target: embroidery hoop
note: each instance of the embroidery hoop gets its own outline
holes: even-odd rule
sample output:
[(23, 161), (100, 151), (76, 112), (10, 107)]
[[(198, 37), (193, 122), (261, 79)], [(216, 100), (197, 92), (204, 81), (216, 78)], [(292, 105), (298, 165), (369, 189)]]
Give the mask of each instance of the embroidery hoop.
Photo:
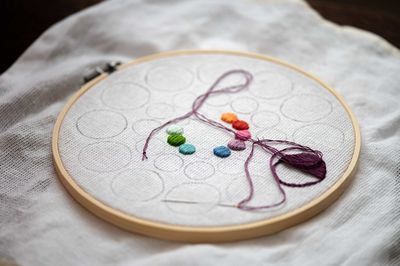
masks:
[(143, 57), (118, 67), (120, 69), (151, 60), (180, 55), (203, 54), (221, 54), (242, 56), (272, 62), (294, 70), (317, 82), (334, 95), (349, 115), (353, 127), (355, 139), (354, 152), (346, 170), (336, 183), (318, 197), (299, 208), (279, 216), (260, 221), (237, 225), (209, 227), (180, 226), (151, 221), (133, 216), (113, 208), (101, 202), (80, 187), (65, 168), (60, 155), (59, 144), (59, 133), (64, 119), (67, 113), (77, 100), (87, 91), (100, 81), (107, 78), (108, 74), (104, 73), (86, 84), (76, 93), (71, 97), (58, 116), (54, 127), (52, 139), (52, 150), (55, 169), (62, 183), (74, 199), (87, 209), (97, 216), (121, 228), (137, 233), (157, 238), (169, 240), (191, 242), (220, 242), (247, 239), (272, 234), (307, 220), (325, 209), (330, 205), (344, 192), (356, 170), (361, 148), (361, 137), (358, 123), (353, 113), (342, 97), (332, 88), (316, 77), (297, 67), (277, 59), (259, 54), (221, 50), (185, 50), (160, 53)]

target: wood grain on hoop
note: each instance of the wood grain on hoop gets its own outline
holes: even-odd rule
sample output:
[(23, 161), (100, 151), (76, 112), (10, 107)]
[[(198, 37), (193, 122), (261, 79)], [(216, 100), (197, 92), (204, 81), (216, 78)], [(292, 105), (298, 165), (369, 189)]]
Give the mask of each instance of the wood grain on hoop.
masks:
[(52, 149), (55, 168), (61, 181), (73, 198), (86, 208), (99, 217), (117, 226), (130, 231), (157, 238), (170, 240), (190, 242), (219, 242), (246, 239), (272, 234), (304, 221), (319, 213), (335, 201), (343, 192), (349, 183), (356, 169), (361, 147), (361, 138), (358, 123), (354, 115), (344, 100), (337, 92), (322, 81), (314, 76), (297, 67), (273, 58), (258, 54), (232, 51), (206, 50), (189, 50), (187, 51), (177, 51), (161, 53), (143, 57), (123, 65), (119, 69), (151, 60), (179, 55), (202, 54), (221, 54), (242, 56), (276, 63), (294, 70), (316, 81), (336, 97), (348, 114), (352, 122), (355, 138), (355, 144), (352, 158), (346, 170), (341, 178), (325, 192), (302, 207), (270, 219), (238, 225), (211, 227), (190, 227), (167, 224), (142, 219), (111, 208), (93, 197), (81, 188), (67, 172), (60, 157), (59, 144), (59, 132), (65, 116), (71, 107), (81, 96), (98, 82), (106, 78), (108, 74), (103, 74), (83, 86), (67, 103), (56, 120), (52, 140)]

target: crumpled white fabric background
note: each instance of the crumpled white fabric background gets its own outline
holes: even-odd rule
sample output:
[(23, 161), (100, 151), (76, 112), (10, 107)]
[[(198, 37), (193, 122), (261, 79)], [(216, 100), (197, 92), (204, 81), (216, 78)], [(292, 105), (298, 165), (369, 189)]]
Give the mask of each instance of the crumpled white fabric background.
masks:
[[(339, 27), (324, 20), (303, 2), (294, 0), (278, 1), (148, 1), (121, 1), (105, 2), (70, 17), (46, 31), (0, 79), (0, 258), (0, 264), (16, 265), (269, 265), (398, 265), (400, 250), (400, 136), (399, 132), (400, 110), (398, 103), (400, 96), (400, 52), (377, 36), (347, 27)], [(337, 89), (345, 98), (359, 119), (363, 140), (359, 169), (350, 187), (336, 203), (314, 219), (275, 235), (247, 241), (221, 244), (187, 244), (162, 241), (128, 233), (100, 220), (81, 207), (69, 196), (56, 177), (51, 160), (51, 133), (55, 119), (68, 98), (78, 89), (84, 72), (100, 63), (112, 60), (128, 61), (134, 58), (160, 51), (192, 48), (212, 48), (246, 50), (271, 55), (295, 64), (315, 74)]]

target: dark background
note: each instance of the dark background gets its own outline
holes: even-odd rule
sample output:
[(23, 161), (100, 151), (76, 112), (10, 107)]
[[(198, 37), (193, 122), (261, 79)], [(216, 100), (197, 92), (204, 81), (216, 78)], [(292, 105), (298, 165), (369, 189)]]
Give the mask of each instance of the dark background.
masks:
[[(2, 38), (0, 42), (0, 74), (8, 69), (15, 61), (29, 46), (42, 33), (51, 25), (67, 16), (96, 3), (100, 2), (100, 0), (1, 0), (0, 7), (0, 12), (1, 30), (3, 31)], [(374, 32), (381, 36), (396, 46), (400, 48), (400, 0), (308, 0), (307, 2), (324, 17), (332, 21), (342, 25), (350, 25), (370, 31)]]

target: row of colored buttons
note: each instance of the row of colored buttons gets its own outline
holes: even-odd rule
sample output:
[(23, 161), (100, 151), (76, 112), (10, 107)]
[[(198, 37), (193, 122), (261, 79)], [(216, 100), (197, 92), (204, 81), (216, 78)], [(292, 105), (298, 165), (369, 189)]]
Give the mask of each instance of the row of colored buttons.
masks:
[(232, 150), (241, 151), (246, 149), (245, 141), (251, 139), (251, 134), (249, 130), (249, 126), (247, 122), (242, 120), (238, 119), (237, 115), (228, 112), (221, 115), (221, 120), (227, 123), (232, 124), (232, 127), (237, 130), (235, 134), (235, 138), (228, 142), (227, 146), (219, 146), (213, 149), (213, 153), (217, 156), (223, 158), (230, 156)]
[(186, 143), (186, 139), (183, 135), (183, 128), (177, 125), (172, 125), (168, 127), (166, 131), (169, 136), (168, 135), (167, 142), (171, 145), (177, 147), (179, 147), (179, 151), (181, 154), (188, 155), (195, 153), (196, 149), (194, 145)]

